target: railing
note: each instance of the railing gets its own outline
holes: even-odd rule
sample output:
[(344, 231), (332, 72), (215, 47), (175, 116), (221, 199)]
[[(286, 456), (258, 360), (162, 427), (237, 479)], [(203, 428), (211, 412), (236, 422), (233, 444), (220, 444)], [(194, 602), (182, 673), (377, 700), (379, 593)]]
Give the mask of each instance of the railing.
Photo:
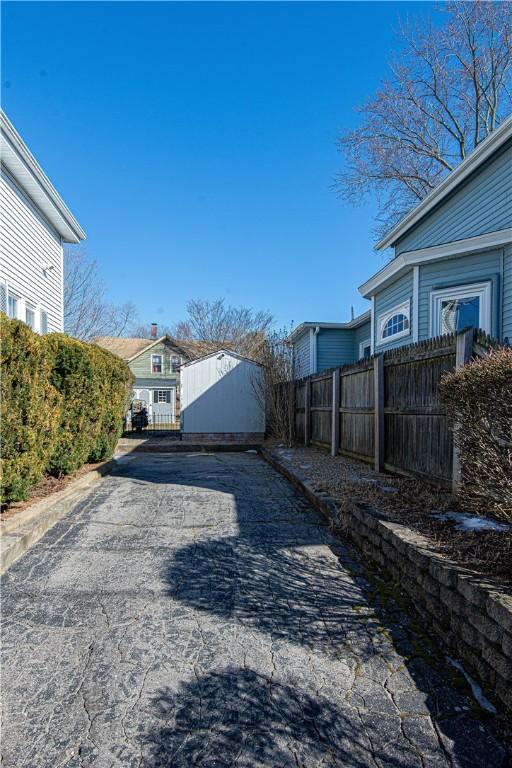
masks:
[(147, 426), (136, 417), (132, 418), (128, 415), (125, 419), (123, 431), (125, 435), (129, 435), (139, 433), (170, 433), (179, 438), (180, 436), (180, 421), (179, 417), (173, 417), (172, 413), (163, 413), (158, 414), (149, 414)]

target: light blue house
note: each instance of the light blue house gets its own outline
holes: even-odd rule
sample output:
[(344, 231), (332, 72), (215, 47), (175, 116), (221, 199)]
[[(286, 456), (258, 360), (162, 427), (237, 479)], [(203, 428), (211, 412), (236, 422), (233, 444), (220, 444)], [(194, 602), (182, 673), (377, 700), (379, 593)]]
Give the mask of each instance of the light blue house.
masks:
[(423, 200), (398, 223), (377, 245), (377, 251), (393, 247), (394, 257), (358, 289), (371, 303), (371, 310), (349, 324), (304, 323), (289, 336), (294, 349), (296, 377), (354, 361), (362, 357), (472, 326), (480, 328), (494, 337), (512, 344), (512, 115), (494, 131)]
[(512, 116), (492, 133), (425, 198), (378, 243), (377, 249), (394, 248), (394, 258), (359, 288), (362, 295), (371, 300), (371, 340), (373, 353), (423, 340), (470, 326), (479, 327), (496, 338), (512, 341)]
[(371, 354), (371, 324), (370, 309), (363, 314), (346, 323), (334, 323), (306, 322), (301, 324), (292, 332), (288, 338), (293, 347), (293, 361), (295, 378), (299, 378), (348, 363)]

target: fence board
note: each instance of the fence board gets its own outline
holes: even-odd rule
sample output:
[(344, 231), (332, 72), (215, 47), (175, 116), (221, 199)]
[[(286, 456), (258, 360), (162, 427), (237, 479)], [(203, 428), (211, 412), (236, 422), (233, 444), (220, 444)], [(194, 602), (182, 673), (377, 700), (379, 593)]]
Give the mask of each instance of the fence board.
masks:
[[(384, 418), (378, 433), (381, 440), (379, 464), (384, 459), (385, 468), (425, 477), (446, 484), (452, 480), (453, 442), (451, 430), (440, 402), (440, 384), (443, 374), (455, 367), (457, 335), (452, 334), (387, 352), (383, 354)], [(373, 462), (376, 456), (375, 433), (375, 386), (374, 359), (370, 359), (317, 375), (295, 383), (296, 408), (295, 413), (296, 439), (304, 445), (305, 429), (306, 388), (310, 387), (309, 423), (311, 440), (330, 447), (339, 445), (339, 452)], [(337, 424), (333, 414), (333, 390), (337, 395), (339, 375), (339, 409), (334, 406), (334, 415), (339, 410)], [(473, 344), (482, 345), (486, 340), (477, 331), (473, 336)]]

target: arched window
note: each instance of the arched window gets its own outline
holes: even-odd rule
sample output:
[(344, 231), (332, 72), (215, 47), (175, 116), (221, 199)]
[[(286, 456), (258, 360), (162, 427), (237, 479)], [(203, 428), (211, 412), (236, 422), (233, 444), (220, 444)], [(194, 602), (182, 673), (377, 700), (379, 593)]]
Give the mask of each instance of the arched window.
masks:
[(379, 316), (378, 323), (378, 342), (384, 344), (396, 339), (410, 334), (410, 302), (408, 301), (395, 307)]
[(384, 339), (402, 332), (409, 328), (409, 321), (405, 314), (401, 313), (397, 313), (387, 320), (382, 332), (382, 338)]

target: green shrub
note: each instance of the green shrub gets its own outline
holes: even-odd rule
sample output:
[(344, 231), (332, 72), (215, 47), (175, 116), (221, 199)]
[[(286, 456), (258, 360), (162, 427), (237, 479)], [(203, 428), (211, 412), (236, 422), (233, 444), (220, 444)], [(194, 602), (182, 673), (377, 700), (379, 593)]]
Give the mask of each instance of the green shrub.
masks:
[(512, 348), (492, 349), (487, 357), (476, 359), (444, 376), (441, 385), (441, 397), (455, 428), (454, 437), (458, 448), (461, 467), (461, 498), (468, 507), (478, 509), (484, 506), (501, 519), (512, 521)]
[(25, 498), (33, 485), (44, 475), (57, 435), (57, 426), (63, 398), (51, 383), (51, 365), (40, 343), (40, 338), (21, 321), (9, 320), (0, 312), (1, 354), (1, 374), (0, 385), (1, 395), (0, 418), (2, 445), (2, 489), (1, 504)]
[(2, 344), (2, 465), (3, 475), (2, 504), (26, 498), (31, 488), (45, 473), (59, 476), (71, 473), (88, 461), (99, 461), (111, 457), (119, 436), (132, 382), (132, 375), (127, 365), (117, 357), (94, 345), (84, 343), (61, 334), (36, 335), (24, 323), (1, 317)]

